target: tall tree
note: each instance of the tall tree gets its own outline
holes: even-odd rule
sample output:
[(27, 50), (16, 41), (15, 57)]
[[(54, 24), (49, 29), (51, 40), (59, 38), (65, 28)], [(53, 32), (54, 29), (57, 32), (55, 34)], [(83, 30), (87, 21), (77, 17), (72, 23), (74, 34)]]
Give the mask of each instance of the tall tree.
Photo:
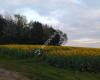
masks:
[(17, 15), (17, 14), (13, 16), (6, 15), (5, 19), (1, 14), (0, 19), (0, 45), (1, 43), (4, 44), (13, 43), (20, 44), (18, 43), (23, 44), (44, 44), (53, 34), (54, 36), (55, 31), (57, 33), (51, 40), (49, 44), (50, 45), (61, 45), (66, 39), (67, 41), (67, 35), (62, 32), (62, 31), (54, 29), (52, 26), (45, 25), (39, 22), (35, 22), (37, 21), (33, 22), (32, 21), (29, 23), (27, 23), (26, 17), (21, 15)]
[(43, 36), (44, 36), (42, 24), (38, 22), (34, 22), (32, 25), (31, 34), (32, 39), (35, 44), (43, 44), (44, 40), (43, 41)]
[(27, 21), (25, 16), (22, 16), (18, 14), (15, 15), (15, 19), (17, 34), (16, 32), (17, 38), (18, 43), (23, 43), (23, 38), (22, 40), (23, 36), (23, 28), (27, 26)]
[(68, 40), (67, 37), (67, 35), (61, 31), (60, 30), (56, 30), (52, 36), (53, 36), (51, 39), (50, 43), (48, 44), (51, 45), (55, 45), (59, 46), (60, 45), (64, 42)]
[(4, 34), (3, 36), (3, 31), (6, 25), (7, 25), (7, 21), (4, 19), (2, 15), (0, 15), (0, 43), (1, 45), (4, 41), (3, 38)]
[(0, 15), (0, 38), (2, 34), (2, 31), (5, 25), (6, 25), (6, 20), (2, 17), (4, 16)]

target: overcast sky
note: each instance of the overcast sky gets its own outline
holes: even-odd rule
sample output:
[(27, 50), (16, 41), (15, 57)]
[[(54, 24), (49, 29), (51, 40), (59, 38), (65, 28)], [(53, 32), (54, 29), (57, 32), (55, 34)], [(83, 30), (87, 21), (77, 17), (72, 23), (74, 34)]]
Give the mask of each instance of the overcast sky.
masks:
[(0, 14), (12, 14), (19, 13), (26, 16), (29, 22), (31, 20), (36, 21), (34, 20), (39, 21), (43, 23), (51, 25), (55, 28), (63, 30), (64, 32), (68, 34), (68, 39), (69, 37), (68, 43), (64, 44), (66, 45), (73, 46), (90, 47), (99, 47), (100, 49), (100, 0), (0, 0)]

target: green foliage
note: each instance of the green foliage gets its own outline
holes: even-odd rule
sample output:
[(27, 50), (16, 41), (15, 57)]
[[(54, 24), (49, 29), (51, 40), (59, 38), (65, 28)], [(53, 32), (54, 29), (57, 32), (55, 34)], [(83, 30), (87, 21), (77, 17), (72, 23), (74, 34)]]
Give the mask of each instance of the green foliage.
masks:
[(0, 69), (2, 66), (2, 68), (12, 71), (20, 73), (20, 74), (25, 76), (29, 78), (29, 80), (96, 80), (100, 79), (100, 73), (91, 73), (85, 72), (73, 71), (68, 69), (64, 69), (53, 67), (47, 64), (42, 63), (39, 58), (32, 58), (26, 59), (28, 58), (22, 59), (18, 59), (11, 57), (7, 57), (3, 56), (2, 58), (0, 55)]
[[(4, 18), (2, 16), (0, 16), (0, 44), (38, 44), (38, 45), (44, 44), (46, 40), (47, 41), (51, 36), (54, 35), (54, 34), (57, 30), (51, 27), (49, 25), (45, 25), (37, 21), (37, 22), (35, 21), (33, 22), (32, 20), (31, 22), (28, 23), (26, 17), (18, 14), (14, 15), (13, 18), (11, 16), (7, 16)], [(63, 34), (66, 34), (62, 32), (62, 33), (59, 34), (59, 40), (57, 40), (57, 42), (55, 42), (56, 44), (61, 45), (61, 44), (59, 44), (60, 40), (63, 38), (60, 36), (60, 34), (62, 34), (64, 39), (62, 40), (63, 43), (64, 39), (66, 38), (65, 35), (63, 35)], [(54, 43), (52, 40), (51, 43)], [(52, 44), (55, 45), (55, 44)], [(55, 37), (56, 38), (56, 36)], [(61, 31), (60, 32), (61, 32)]]
[(5, 48), (0, 48), (0, 56), (4, 56), (16, 58), (31, 58), (35, 55), (31, 53), (33, 52), (31, 52), (22, 50), (15, 49)]
[(87, 56), (73, 55), (74, 56), (69, 56), (65, 57), (61, 56), (48, 56), (45, 61), (47, 62), (45, 63), (48, 63), (53, 66), (60, 68), (64, 68), (65, 69), (69, 68), (73, 70), (76, 70), (84, 72), (86, 71), (91, 72), (100, 72), (100, 56)]
[[(35, 51), (39, 49), (35, 49), (32, 51), (18, 49), (14, 49), (3, 47), (1, 47), (0, 50), (0, 56), (4, 56), (16, 58), (28, 59), (29, 58), (35, 58), (39, 59), (37, 58), (41, 59), (39, 61), (44, 63), (49, 64), (52, 66), (59, 68), (66, 69), (79, 70), (77, 71), (87, 72), (85, 71), (90, 72), (100, 72), (100, 55), (95, 56), (83, 55), (79, 54), (71, 55), (64, 56), (62, 55), (58, 55), (54, 53), (55, 54), (51, 54), (47, 53), (50, 51), (46, 52), (44, 50), (40, 50), (40, 53), (42, 54), (38, 55), (38, 53), (39, 52)], [(55, 49), (56, 51), (56, 48)], [(51, 51), (52, 53), (52, 50)]]
[[(8, 48), (4, 46), (0, 46), (0, 68), (2, 68), (14, 71), (19, 72), (23, 75), (27, 77), (31, 80), (98, 80), (100, 77), (100, 56), (98, 55), (94, 56), (88, 55), (81, 55), (83, 54), (82, 52), (80, 53), (80, 51), (84, 51), (84, 54), (87, 50), (89, 55), (91, 51), (92, 52), (96, 54), (99, 54), (100, 49), (90, 49), (84, 48), (66, 47), (58, 47), (54, 46), (48, 47), (44, 50), (39, 49), (42, 54), (43, 55), (38, 56), (33, 53), (40, 47), (36, 46), (31, 46), (33, 47), (29, 50), (27, 50), (25, 45), (21, 47), (21, 44), (20, 46), (16, 46), (16, 49), (13, 45), (12, 47), (12, 49), (10, 45), (8, 45)], [(63, 51), (67, 50), (68, 53), (72, 54), (72, 50), (74, 54), (74, 49), (77, 50), (80, 54), (77, 53), (77, 55), (70, 55), (66, 53), (66, 56), (58, 53), (59, 52), (62, 53), (62, 49)], [(25, 49), (19, 49), (21, 48), (25, 48)], [(27, 47), (28, 49), (28, 46)], [(58, 49), (58, 52), (57, 51)]]

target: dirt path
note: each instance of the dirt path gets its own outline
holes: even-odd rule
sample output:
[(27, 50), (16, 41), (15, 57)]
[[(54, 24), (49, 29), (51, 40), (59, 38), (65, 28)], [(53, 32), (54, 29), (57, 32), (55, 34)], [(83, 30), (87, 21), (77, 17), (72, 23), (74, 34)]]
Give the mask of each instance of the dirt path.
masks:
[(16, 72), (9, 71), (4, 69), (0, 69), (0, 80), (30, 80), (28, 79), (24, 76), (23, 76)]

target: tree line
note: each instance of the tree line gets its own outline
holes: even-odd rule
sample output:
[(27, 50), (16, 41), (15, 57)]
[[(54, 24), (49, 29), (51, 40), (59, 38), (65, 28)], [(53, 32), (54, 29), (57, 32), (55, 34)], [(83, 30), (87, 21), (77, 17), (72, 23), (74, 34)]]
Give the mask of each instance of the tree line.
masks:
[[(46, 24), (43, 24), (37, 21), (33, 21), (27, 22), (27, 20), (25, 16), (17, 14), (13, 15), (15, 16), (4, 16), (0, 15), (0, 44), (28, 44), (41, 45), (43, 44), (51, 37), (51, 38), (48, 44), (51, 45), (60, 45), (65, 41), (67, 40), (67, 35), (61, 31), (56, 29), (52, 28), (53, 27)], [(53, 37), (50, 36), (54, 35)]]

